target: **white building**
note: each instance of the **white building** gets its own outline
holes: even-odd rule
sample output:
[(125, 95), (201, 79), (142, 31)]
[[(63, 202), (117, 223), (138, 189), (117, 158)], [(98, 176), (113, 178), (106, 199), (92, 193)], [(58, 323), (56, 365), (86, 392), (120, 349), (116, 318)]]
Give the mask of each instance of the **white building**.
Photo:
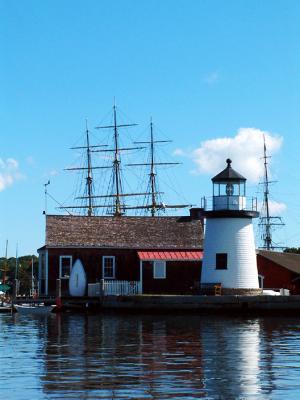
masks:
[(257, 292), (259, 288), (252, 218), (258, 217), (256, 199), (246, 199), (246, 179), (231, 167), (231, 159), (226, 159), (227, 167), (212, 179), (213, 185), (213, 195), (211, 207), (205, 204), (206, 229), (204, 243), (204, 253), (201, 277), (201, 285), (203, 289), (219, 284), (222, 288), (222, 294), (237, 293), (244, 293)]

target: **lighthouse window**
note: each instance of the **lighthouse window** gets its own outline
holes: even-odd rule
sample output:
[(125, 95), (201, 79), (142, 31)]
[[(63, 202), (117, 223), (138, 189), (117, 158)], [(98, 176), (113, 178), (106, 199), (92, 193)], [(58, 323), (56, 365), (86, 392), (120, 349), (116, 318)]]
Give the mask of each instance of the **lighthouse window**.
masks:
[(227, 253), (217, 253), (216, 256), (216, 269), (227, 269)]

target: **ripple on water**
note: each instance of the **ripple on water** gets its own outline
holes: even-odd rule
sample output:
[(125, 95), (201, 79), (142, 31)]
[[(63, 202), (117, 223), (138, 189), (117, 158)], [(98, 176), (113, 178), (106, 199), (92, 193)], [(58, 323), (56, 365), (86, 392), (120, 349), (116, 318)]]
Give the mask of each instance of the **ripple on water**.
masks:
[(99, 315), (95, 316), (75, 315), (53, 315), (41, 318), (33, 318), (1, 314), (0, 319), (0, 374), (1, 394), (6, 400), (39, 399), (187, 399), (203, 398), (208, 399), (300, 399), (299, 371), (300, 367), (300, 319), (282, 318), (267, 318), (245, 319), (217, 317), (145, 315)]

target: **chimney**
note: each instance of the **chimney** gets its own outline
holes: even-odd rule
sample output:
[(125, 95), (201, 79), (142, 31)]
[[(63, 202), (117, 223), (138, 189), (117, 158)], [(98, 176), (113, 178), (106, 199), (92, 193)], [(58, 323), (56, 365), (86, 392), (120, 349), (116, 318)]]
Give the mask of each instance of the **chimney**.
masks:
[(203, 216), (204, 208), (190, 208), (190, 218), (196, 220), (202, 220), (203, 222)]

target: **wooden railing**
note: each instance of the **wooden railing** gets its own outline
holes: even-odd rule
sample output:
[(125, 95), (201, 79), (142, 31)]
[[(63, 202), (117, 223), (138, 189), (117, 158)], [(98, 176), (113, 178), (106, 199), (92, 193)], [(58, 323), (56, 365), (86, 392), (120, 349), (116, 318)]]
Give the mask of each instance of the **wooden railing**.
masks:
[(88, 297), (97, 297), (102, 295), (106, 296), (111, 295), (132, 295), (141, 294), (142, 290), (140, 281), (135, 281), (105, 280), (101, 280), (101, 282), (93, 284), (88, 284)]

